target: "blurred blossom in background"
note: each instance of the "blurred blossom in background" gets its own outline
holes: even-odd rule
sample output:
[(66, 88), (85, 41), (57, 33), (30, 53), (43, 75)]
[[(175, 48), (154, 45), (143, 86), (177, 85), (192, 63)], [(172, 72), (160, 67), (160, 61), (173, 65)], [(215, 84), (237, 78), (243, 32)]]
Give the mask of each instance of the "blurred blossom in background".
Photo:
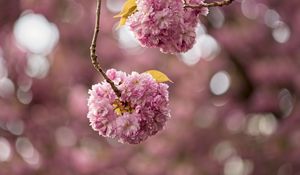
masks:
[(300, 175), (300, 43), (300, 0), (279, 1), (275, 0), (237, 0), (229, 6), (222, 8), (211, 8), (209, 16), (200, 18), (202, 22), (197, 29), (197, 42), (189, 52), (176, 55), (165, 55), (154, 49), (142, 48), (127, 27), (116, 29), (118, 21), (112, 18), (121, 8), (125, 0), (109, 0), (103, 1), (100, 38), (98, 42), (98, 54), (104, 68), (115, 68), (127, 72), (136, 71), (141, 72), (151, 69), (164, 71), (175, 83), (170, 85), (172, 117), (163, 131), (139, 145), (120, 144), (114, 140), (102, 138), (90, 128), (86, 117), (87, 109), (87, 93), (90, 86), (102, 80), (101, 76), (93, 69), (89, 57), (89, 46), (91, 41), (94, 23), (96, 1), (72, 0), (0, 0), (0, 175), (58, 175), (83, 175), (219, 175)]

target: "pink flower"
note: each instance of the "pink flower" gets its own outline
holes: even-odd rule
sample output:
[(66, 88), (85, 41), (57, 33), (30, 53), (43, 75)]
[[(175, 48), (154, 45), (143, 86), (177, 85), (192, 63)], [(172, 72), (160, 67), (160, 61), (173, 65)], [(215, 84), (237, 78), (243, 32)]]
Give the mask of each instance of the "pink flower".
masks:
[(99, 134), (105, 137), (115, 138), (120, 142), (124, 143), (137, 144), (146, 139), (150, 136), (155, 134), (165, 126), (165, 123), (170, 116), (168, 90), (168, 85), (164, 83), (157, 83), (150, 74), (133, 72), (129, 75), (123, 72), (109, 69), (106, 74), (115, 84), (121, 92), (121, 97), (118, 99), (109, 84), (105, 81), (92, 86), (92, 88), (89, 92), (88, 106), (89, 110), (87, 117), (89, 118), (90, 124), (94, 130), (99, 132)]
[[(191, 48), (195, 42), (196, 32), (195, 34), (195, 29), (197, 25), (200, 14), (207, 15), (209, 9), (205, 8), (197, 9), (197, 10), (189, 8), (185, 9), (183, 6), (182, 0), (137, 0), (137, 12), (130, 16), (128, 20), (128, 24), (141, 44), (142, 46), (156, 48), (160, 48), (161, 51), (165, 53), (172, 53), (185, 52)], [(189, 0), (188, 3), (194, 4), (199, 4), (203, 3), (203, 0)]]

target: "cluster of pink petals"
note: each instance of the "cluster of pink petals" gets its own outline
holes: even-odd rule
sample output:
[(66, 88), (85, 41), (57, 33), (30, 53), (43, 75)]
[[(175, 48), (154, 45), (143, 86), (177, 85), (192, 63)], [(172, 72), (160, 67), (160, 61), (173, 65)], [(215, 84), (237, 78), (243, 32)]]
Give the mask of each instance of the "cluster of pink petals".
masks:
[(168, 90), (168, 85), (164, 83), (157, 83), (150, 74), (133, 72), (128, 75), (126, 73), (113, 69), (109, 69), (106, 74), (115, 84), (121, 92), (121, 97), (118, 101), (126, 102), (131, 109), (130, 111), (126, 111), (121, 114), (115, 111), (115, 104), (117, 97), (110, 86), (106, 81), (93, 85), (92, 88), (89, 92), (88, 106), (89, 110), (87, 117), (89, 118), (90, 124), (94, 130), (99, 132), (99, 134), (105, 137), (116, 138), (119, 142), (124, 143), (137, 144), (146, 139), (150, 136), (155, 134), (165, 126), (165, 122), (170, 116)]
[[(195, 29), (199, 21), (199, 14), (208, 15), (208, 9), (203, 7), (199, 9), (184, 8), (182, 0), (137, 0), (137, 12), (136, 12), (128, 18), (128, 23), (131, 29), (142, 46), (153, 48), (160, 48), (161, 51), (165, 53), (174, 53), (185, 52), (192, 48), (193, 44), (194, 46), (196, 36)], [(188, 4), (198, 5), (204, 2), (202, 0), (187, 0)]]

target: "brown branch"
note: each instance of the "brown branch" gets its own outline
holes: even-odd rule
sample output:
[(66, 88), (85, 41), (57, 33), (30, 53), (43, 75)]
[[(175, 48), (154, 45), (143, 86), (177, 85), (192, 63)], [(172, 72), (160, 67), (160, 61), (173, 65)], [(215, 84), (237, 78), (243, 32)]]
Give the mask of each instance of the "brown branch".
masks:
[(184, 6), (184, 8), (191, 8), (196, 9), (206, 7), (220, 7), (231, 4), (234, 0), (229, 0), (217, 1), (209, 3), (202, 3), (199, 5), (195, 5), (189, 4), (185, 1), (187, 0), (183, 0)]
[(100, 14), (101, 4), (101, 0), (97, 0), (96, 17), (94, 32), (92, 42), (90, 48), (90, 56), (92, 63), (94, 67), (104, 78), (110, 85), (117, 96), (117, 97), (121, 97), (121, 93), (120, 91), (115, 85), (112, 80), (108, 78), (104, 71), (101, 67), (99, 62), (98, 61), (96, 51), (96, 44), (100, 28), (99, 26), (100, 24)]

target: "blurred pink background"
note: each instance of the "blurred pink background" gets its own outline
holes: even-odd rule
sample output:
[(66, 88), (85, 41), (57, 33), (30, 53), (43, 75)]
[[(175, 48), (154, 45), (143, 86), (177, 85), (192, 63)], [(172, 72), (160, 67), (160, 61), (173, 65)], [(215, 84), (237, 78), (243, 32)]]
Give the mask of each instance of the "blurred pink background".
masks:
[(118, 21), (112, 17), (119, 12), (125, 0), (103, 0), (101, 22), (101, 33), (98, 42), (98, 55), (104, 68), (115, 68), (129, 73), (133, 71), (143, 72), (150, 69), (157, 69), (167, 74), (174, 82), (170, 87), (171, 118), (163, 131), (139, 145), (120, 144), (113, 140), (101, 137), (90, 128), (87, 117), (87, 93), (92, 84), (102, 81), (101, 77), (92, 67), (89, 56), (89, 49), (94, 25), (96, 0), (0, 0), (0, 175), (222, 175), (300, 175), (300, 48), (300, 0), (281, 1), (275, 0), (237, 0), (229, 6), (222, 8), (211, 8), (209, 16), (201, 18), (202, 23), (197, 29), (197, 43), (188, 53), (174, 55), (165, 55), (154, 49), (141, 48), (127, 27), (116, 30)]

